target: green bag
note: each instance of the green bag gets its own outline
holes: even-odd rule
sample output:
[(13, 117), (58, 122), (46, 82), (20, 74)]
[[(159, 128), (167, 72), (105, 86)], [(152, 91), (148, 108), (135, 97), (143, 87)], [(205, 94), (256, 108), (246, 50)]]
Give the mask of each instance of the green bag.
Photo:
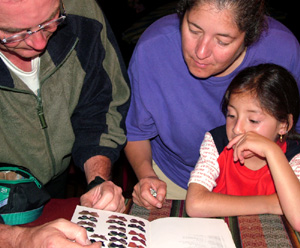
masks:
[(12, 225), (16, 225), (25, 224), (33, 221), (38, 218), (41, 214), (45, 203), (50, 199), (50, 195), (44, 188), (41, 182), (31, 174), (31, 172), (25, 167), (8, 164), (0, 163), (0, 214), (5, 224)]

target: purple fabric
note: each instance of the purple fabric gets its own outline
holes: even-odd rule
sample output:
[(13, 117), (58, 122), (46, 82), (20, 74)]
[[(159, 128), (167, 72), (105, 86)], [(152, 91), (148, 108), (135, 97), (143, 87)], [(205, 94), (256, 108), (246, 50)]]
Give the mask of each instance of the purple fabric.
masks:
[[(221, 112), (220, 104), (225, 90), (237, 72), (246, 67), (266, 62), (279, 64), (291, 71), (300, 84), (300, 53), (299, 42), (287, 28), (273, 19), (269, 18), (269, 29), (258, 42), (248, 49), (243, 62), (234, 72), (224, 77), (211, 77), (207, 79), (194, 78), (189, 72), (182, 56), (179, 20), (176, 13), (162, 18), (150, 26), (141, 37), (131, 59), (128, 72), (131, 81), (132, 93), (131, 104), (126, 122), (129, 141), (134, 141), (151, 139), (152, 152), (153, 158), (160, 168), (169, 178), (180, 186), (186, 189), (189, 177), (199, 157), (199, 149), (205, 132), (225, 123), (225, 119)], [(297, 130), (300, 131), (300, 124), (298, 120)]]

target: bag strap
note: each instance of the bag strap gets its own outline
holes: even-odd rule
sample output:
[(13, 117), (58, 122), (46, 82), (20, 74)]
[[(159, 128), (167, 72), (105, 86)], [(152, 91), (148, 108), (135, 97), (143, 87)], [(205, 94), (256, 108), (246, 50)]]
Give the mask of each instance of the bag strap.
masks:
[(23, 212), (12, 213), (2, 214), (1, 215), (6, 225), (18, 225), (25, 224), (31, 222), (35, 220), (42, 214), (43, 208), (44, 206), (39, 207), (39, 208)]

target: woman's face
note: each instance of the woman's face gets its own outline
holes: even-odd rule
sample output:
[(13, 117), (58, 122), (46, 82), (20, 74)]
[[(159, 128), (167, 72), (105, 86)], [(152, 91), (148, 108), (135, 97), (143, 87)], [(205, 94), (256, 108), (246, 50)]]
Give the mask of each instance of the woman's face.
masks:
[(182, 24), (182, 46), (184, 58), (189, 70), (195, 77), (204, 78), (215, 76), (221, 77), (229, 74), (240, 65), (244, 58), (246, 51), (244, 43), (245, 32), (240, 31), (234, 21), (233, 12), (230, 10), (225, 9), (220, 11), (214, 5), (208, 4), (204, 4), (199, 6), (195, 6), (192, 10), (186, 12)]

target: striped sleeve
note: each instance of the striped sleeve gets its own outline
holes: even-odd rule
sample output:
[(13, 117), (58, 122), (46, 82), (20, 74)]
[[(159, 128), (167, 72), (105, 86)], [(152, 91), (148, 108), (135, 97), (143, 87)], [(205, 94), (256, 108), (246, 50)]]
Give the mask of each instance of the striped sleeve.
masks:
[(296, 154), (298, 155), (294, 156), (290, 162), (290, 166), (291, 166), (295, 174), (299, 180), (300, 182), (300, 154)]
[(216, 185), (216, 180), (218, 177), (220, 173), (219, 165), (217, 160), (219, 156), (219, 154), (216, 147), (212, 136), (211, 133), (207, 132), (201, 145), (200, 150), (200, 156), (195, 168), (191, 173), (190, 179), (188, 184), (193, 183), (197, 183), (202, 185), (208, 189), (211, 192)]

